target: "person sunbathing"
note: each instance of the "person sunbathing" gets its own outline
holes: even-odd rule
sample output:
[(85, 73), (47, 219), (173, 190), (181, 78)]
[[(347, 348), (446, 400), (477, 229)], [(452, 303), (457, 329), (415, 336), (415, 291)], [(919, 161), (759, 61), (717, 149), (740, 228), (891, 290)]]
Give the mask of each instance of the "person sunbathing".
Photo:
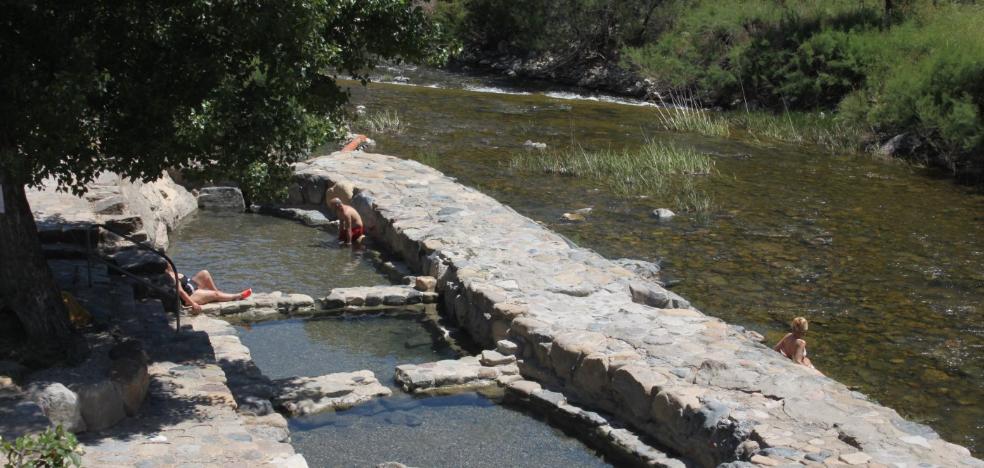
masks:
[(810, 368), (814, 368), (810, 360), (807, 356), (805, 336), (808, 330), (808, 321), (803, 317), (795, 317), (791, 323), (791, 332), (787, 334), (775, 345), (774, 350), (779, 352), (784, 356), (796, 363)]
[(192, 313), (198, 315), (202, 310), (201, 306), (208, 303), (236, 301), (248, 298), (252, 293), (252, 289), (248, 288), (240, 293), (235, 294), (222, 292), (216, 285), (210, 273), (206, 270), (201, 270), (190, 278), (180, 273), (175, 273), (169, 264), (165, 271), (180, 283), (179, 294), (183, 303), (192, 309)]

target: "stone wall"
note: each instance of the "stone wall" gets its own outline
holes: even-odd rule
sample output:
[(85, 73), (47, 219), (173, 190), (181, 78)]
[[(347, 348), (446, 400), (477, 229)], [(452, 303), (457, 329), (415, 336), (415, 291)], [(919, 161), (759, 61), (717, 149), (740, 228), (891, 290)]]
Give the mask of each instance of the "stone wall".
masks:
[(331, 186), (352, 187), (352, 201), (369, 227), (369, 237), (402, 258), (418, 274), (435, 276), (447, 312), (480, 343), (489, 348), (504, 338), (517, 344), (521, 373), (587, 407), (607, 411), (684, 457), (704, 467), (731, 462), (767, 465), (837, 463), (859, 465), (984, 466), (964, 448), (944, 441), (930, 428), (909, 421), (835, 381), (791, 362), (757, 341), (761, 336), (697, 312), (686, 300), (587, 249), (580, 248), (502, 204), (419, 163), (381, 155), (356, 152), (323, 156), (295, 165), (297, 189), (304, 198)]

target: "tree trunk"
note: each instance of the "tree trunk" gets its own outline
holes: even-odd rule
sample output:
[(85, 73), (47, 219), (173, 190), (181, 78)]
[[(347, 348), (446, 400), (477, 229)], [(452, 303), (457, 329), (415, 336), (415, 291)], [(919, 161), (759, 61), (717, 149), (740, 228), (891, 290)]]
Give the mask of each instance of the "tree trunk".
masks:
[(37, 229), (26, 195), (24, 185), (11, 180), (0, 171), (0, 185), (2, 189), (3, 211), (0, 215), (0, 313), (14, 312), (24, 332), (24, 357), (33, 365), (47, 365), (63, 362), (73, 362), (85, 357), (86, 351), (84, 339), (72, 329), (67, 312), (42, 251)]
[(882, 27), (886, 30), (891, 24), (894, 6), (893, 4), (893, 0), (885, 0), (884, 5), (883, 22)]

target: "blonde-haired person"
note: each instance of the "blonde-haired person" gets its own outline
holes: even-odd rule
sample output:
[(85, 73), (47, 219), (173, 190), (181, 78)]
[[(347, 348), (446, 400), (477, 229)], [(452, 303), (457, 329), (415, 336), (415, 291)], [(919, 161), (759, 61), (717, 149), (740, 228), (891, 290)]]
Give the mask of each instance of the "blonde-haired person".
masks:
[(786, 334), (775, 346), (774, 350), (779, 352), (796, 363), (812, 368), (815, 368), (807, 356), (805, 336), (809, 327), (808, 321), (803, 317), (795, 317), (791, 323), (791, 333)]

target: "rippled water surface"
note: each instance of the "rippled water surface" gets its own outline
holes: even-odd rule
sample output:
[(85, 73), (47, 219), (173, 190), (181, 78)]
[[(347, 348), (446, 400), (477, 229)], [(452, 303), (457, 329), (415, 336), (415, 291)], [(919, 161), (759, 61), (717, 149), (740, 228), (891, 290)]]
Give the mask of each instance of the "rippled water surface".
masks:
[[(705, 312), (764, 333), (772, 342), (780, 338), (791, 318), (801, 314), (812, 320), (808, 339), (811, 359), (822, 371), (914, 419), (930, 424), (949, 440), (969, 446), (979, 456), (984, 449), (984, 198), (926, 171), (865, 156), (831, 154), (812, 148), (669, 133), (658, 129), (652, 107), (570, 99), (568, 94), (496, 94), (475, 84), (475, 79), (445, 78), (454, 89), (372, 84), (367, 89), (352, 83), (353, 103), (365, 105), (370, 113), (387, 109), (397, 111), (406, 129), (402, 134), (374, 134), (379, 152), (422, 160), (604, 255), (662, 261), (665, 280)], [(647, 137), (694, 147), (715, 157), (719, 175), (696, 180), (697, 192), (712, 204), (707, 217), (686, 212), (669, 222), (659, 223), (649, 215), (654, 208), (674, 206), (673, 196), (625, 199), (613, 196), (597, 181), (553, 175), (510, 172), (505, 164), (527, 139), (561, 148), (573, 140), (589, 149), (636, 147)], [(595, 208), (583, 223), (567, 224), (559, 219), (564, 212), (587, 207)], [(430, 72), (410, 78), (428, 86), (442, 83), (441, 74)]]

